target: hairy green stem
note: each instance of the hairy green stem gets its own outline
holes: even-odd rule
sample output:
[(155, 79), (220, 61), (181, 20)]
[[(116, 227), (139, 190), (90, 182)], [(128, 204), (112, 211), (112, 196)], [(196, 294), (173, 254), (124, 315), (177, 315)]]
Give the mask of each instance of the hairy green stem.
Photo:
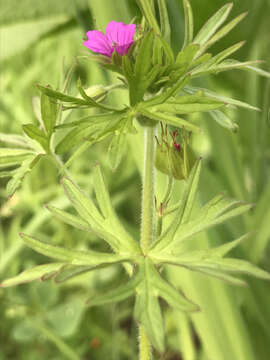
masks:
[(143, 188), (142, 201), (142, 208), (141, 231), (141, 248), (144, 254), (147, 254), (149, 248), (153, 240), (154, 232), (154, 154), (155, 148), (154, 137), (155, 127), (145, 127), (145, 137), (144, 160)]
[(162, 226), (164, 213), (166, 210), (168, 202), (170, 198), (171, 193), (173, 188), (173, 178), (171, 175), (168, 179), (166, 192), (161, 202), (160, 207), (158, 211), (157, 228), (156, 232), (156, 236), (159, 237), (161, 234), (162, 230)]
[[(154, 140), (155, 128), (153, 127), (144, 127), (145, 134), (144, 157), (143, 189), (142, 196), (142, 206), (141, 229), (141, 241), (140, 243), (143, 254), (147, 254), (149, 248), (153, 240), (154, 234), (154, 160), (155, 144)], [(139, 330), (140, 334), (139, 338), (140, 344), (140, 360), (151, 360), (151, 345), (144, 328), (141, 324)]]
[(143, 326), (140, 326), (139, 331), (140, 350), (140, 360), (151, 360), (151, 345), (149, 340), (146, 334)]

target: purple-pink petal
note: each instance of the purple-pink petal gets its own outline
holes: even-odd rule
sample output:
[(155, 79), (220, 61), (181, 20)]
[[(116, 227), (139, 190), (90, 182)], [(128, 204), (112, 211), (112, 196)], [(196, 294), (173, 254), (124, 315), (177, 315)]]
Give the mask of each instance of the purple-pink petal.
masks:
[(88, 31), (86, 34), (88, 38), (89, 39), (82, 44), (94, 52), (98, 53), (111, 57), (113, 52), (113, 48), (110, 44), (106, 35), (101, 32), (96, 30), (91, 30), (93, 31)]
[(136, 31), (136, 26), (135, 24), (131, 24), (127, 25), (121, 22), (118, 22), (112, 21), (107, 25), (106, 30), (106, 35), (108, 39), (111, 46), (116, 47), (116, 51), (120, 53), (122, 55), (126, 53), (133, 42), (133, 38)]
[(106, 31), (106, 35), (101, 32), (96, 30), (90, 31), (86, 33), (88, 40), (83, 43), (84, 46), (95, 52), (111, 57), (115, 49), (120, 55), (126, 54), (133, 43), (133, 38), (136, 31), (136, 24), (129, 24), (129, 25), (119, 22), (111, 21), (107, 26)]

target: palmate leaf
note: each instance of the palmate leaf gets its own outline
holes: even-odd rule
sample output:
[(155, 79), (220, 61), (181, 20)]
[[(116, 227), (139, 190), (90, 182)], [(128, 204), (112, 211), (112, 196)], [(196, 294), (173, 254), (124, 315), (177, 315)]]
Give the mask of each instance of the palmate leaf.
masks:
[(90, 266), (94, 267), (102, 265), (111, 264), (130, 261), (130, 258), (126, 255), (115, 254), (105, 253), (89, 250), (86, 251), (72, 250), (49, 244), (36, 239), (36, 238), (21, 233), (20, 235), (25, 244), (37, 252), (41, 254), (63, 262), (69, 263), (73, 265), (86, 266)]
[(109, 162), (112, 171), (115, 171), (118, 167), (119, 166), (126, 151), (126, 136), (127, 135), (122, 132), (121, 133), (113, 137), (108, 150)]
[(10, 134), (0, 133), (0, 142), (2, 142), (4, 143), (18, 146), (19, 148), (31, 150), (34, 148), (31, 145), (24, 136), (15, 134)]
[(194, 39), (194, 43), (198, 44), (203, 45), (208, 41), (220, 26), (224, 23), (228, 16), (232, 8), (233, 4), (234, 3), (228, 3), (218, 10), (204, 25)]
[(244, 108), (251, 110), (260, 111), (260, 109), (242, 101), (234, 99), (221, 95), (218, 94), (214, 92), (204, 88), (189, 86), (191, 85), (186, 85), (183, 90), (191, 94), (195, 94), (201, 92), (208, 98), (217, 99), (215, 100), (220, 101), (233, 106)]
[[(65, 192), (76, 210), (82, 219), (88, 223), (94, 233), (98, 236), (103, 239), (117, 252), (124, 249), (128, 252), (137, 253), (139, 252), (139, 248), (135, 241), (124, 231), (119, 222), (116, 221), (116, 215), (112, 215), (112, 209), (110, 210), (111, 216), (105, 219), (94, 204), (92, 200), (85, 196), (81, 189), (68, 178), (63, 178), (62, 182)], [(96, 180), (95, 183), (95, 189), (101, 187), (104, 191), (104, 193), (98, 195), (98, 200), (100, 203), (101, 209), (108, 209), (108, 194), (101, 177), (99, 176), (98, 171), (100, 171), (99, 167), (96, 167), (94, 175)]]
[(105, 293), (96, 294), (92, 295), (87, 301), (87, 305), (90, 306), (99, 306), (103, 305), (117, 302), (122, 301), (134, 295), (136, 290), (136, 288), (141, 281), (142, 281), (141, 277), (141, 273), (139, 272), (134, 275), (128, 282), (116, 288), (111, 290), (104, 294)]
[(197, 56), (202, 54), (205, 50), (212, 46), (214, 43), (218, 41), (225, 36), (240, 22), (244, 19), (247, 14), (247, 12), (244, 12), (235, 18), (225, 25), (218, 31), (202, 46), (201, 47), (197, 55)]
[(240, 62), (236, 60), (231, 59), (227, 59), (220, 63), (215, 65), (212, 65), (208, 67), (206, 67), (203, 65), (196, 68), (191, 71), (191, 75), (192, 77), (196, 77), (203, 76), (211, 74), (217, 74), (225, 71), (237, 69), (242, 70), (247, 70), (248, 66), (256, 64), (263, 62), (259, 60)]
[(198, 44), (190, 44), (178, 53), (176, 60), (176, 63), (178, 66), (183, 65), (187, 70), (191, 65), (193, 60), (200, 47), (200, 45)]
[(140, 270), (142, 273), (142, 279), (136, 289), (135, 317), (144, 327), (146, 332), (154, 346), (160, 351), (164, 351), (164, 332), (162, 315), (158, 297), (162, 297), (169, 305), (180, 311), (189, 312), (199, 311), (198, 306), (191, 302), (160, 276), (153, 263), (151, 260), (146, 258), (140, 265)]
[(179, 103), (176, 98), (175, 100), (171, 100), (167, 102), (160, 105), (157, 105), (152, 108), (148, 109), (154, 112), (163, 112), (175, 114), (188, 114), (198, 112), (208, 112), (212, 110), (215, 110), (224, 106), (226, 104), (219, 102), (208, 99), (208, 103), (204, 102), (200, 102), (200, 100), (199, 99), (197, 103), (195, 102), (188, 103), (188, 98), (186, 103), (182, 103), (184, 102)]
[(174, 247), (176, 249), (179, 245), (181, 248), (181, 243), (196, 234), (200, 232), (222, 223), (226, 221), (231, 218), (238, 216), (246, 212), (254, 206), (249, 204), (245, 204), (237, 203), (233, 208), (223, 212), (221, 209), (222, 214), (217, 216), (213, 214), (213, 217), (208, 216), (204, 219), (199, 218), (190, 222), (179, 227), (177, 236), (170, 244), (167, 248), (168, 251)]
[(27, 159), (22, 162), (21, 166), (13, 171), (10, 176), (12, 177), (7, 184), (7, 193), (8, 197), (11, 197), (16, 191), (20, 186), (24, 178), (33, 168), (44, 154), (36, 154), (38, 155), (34, 155)]
[(152, 260), (158, 263), (164, 263), (173, 265), (182, 266), (191, 270), (201, 272), (211, 276), (214, 276), (237, 285), (243, 285), (243, 282), (237, 278), (233, 280), (230, 274), (234, 273), (251, 275), (266, 280), (270, 280), (270, 274), (245, 260), (232, 258), (223, 258), (226, 254), (249, 236), (249, 233), (229, 243), (214, 248), (183, 253), (176, 256), (171, 253), (161, 252)]
[(127, 247), (132, 251), (138, 253), (141, 251), (138, 245), (126, 231), (119, 220), (111, 203), (110, 196), (107, 188), (105, 184), (104, 178), (101, 169), (101, 167), (97, 164), (94, 169), (93, 174), (93, 181), (94, 189), (99, 207), (101, 210), (104, 219), (108, 221), (108, 228), (112, 228), (115, 232), (119, 236), (124, 239), (122, 245), (122, 246)]
[(6, 287), (15, 286), (21, 284), (27, 283), (38, 279), (42, 280), (43, 277), (49, 275), (54, 274), (60, 270), (63, 265), (62, 261), (57, 263), (54, 263), (46, 264), (34, 267), (26, 270), (14, 277), (3, 281), (0, 285), (0, 287)]
[(189, 81), (190, 80), (190, 76), (188, 75), (183, 77), (182, 77), (177, 81), (175, 85), (171, 86), (170, 88), (165, 90), (162, 94), (155, 96), (152, 98), (143, 102), (141, 105), (142, 105), (142, 108), (145, 108), (164, 103), (166, 100), (174, 96), (175, 95), (183, 89)]
[(24, 124), (22, 127), (26, 135), (33, 140), (37, 141), (45, 151), (47, 154), (49, 151), (50, 147), (49, 143), (49, 139), (48, 137), (37, 125), (33, 124)]
[[(223, 195), (218, 195), (211, 200), (204, 206), (200, 210), (194, 220), (189, 221), (187, 217), (184, 223), (181, 218), (181, 214), (182, 200), (180, 203), (174, 219), (153, 245), (152, 248), (151, 253), (155, 254), (156, 253), (165, 250), (168, 252), (172, 250), (175, 253), (179, 252), (179, 248), (181, 248), (182, 242), (188, 239), (198, 233), (212, 227), (222, 223), (233, 217), (238, 216), (251, 209), (254, 205), (250, 204), (246, 204), (242, 202), (227, 198)], [(194, 175), (189, 177), (192, 179)]]
[(56, 128), (72, 128), (63, 138), (56, 146), (56, 153), (61, 154), (67, 152), (75, 146), (79, 144), (83, 141), (90, 140), (89, 138), (92, 138), (92, 143), (98, 141), (101, 137), (108, 136), (119, 128), (126, 114), (110, 113), (105, 114), (97, 114), (88, 116), (76, 121), (60, 125)]
[(147, 109), (141, 108), (140, 113), (150, 119), (160, 122), (178, 127), (184, 127), (186, 130), (195, 132), (199, 132), (200, 128), (188, 121), (173, 115), (161, 112), (155, 111), (157, 112), (151, 112), (151, 111)]
[(191, 172), (184, 190), (180, 203), (177, 207), (176, 213), (172, 221), (168, 227), (155, 242), (152, 247), (152, 251), (158, 251), (164, 247), (169, 244), (174, 237), (176, 233), (179, 226), (184, 222), (188, 221), (195, 201), (196, 194), (198, 190), (199, 179), (201, 171), (201, 164), (202, 160), (200, 158), (194, 166)]
[(0, 148), (0, 169), (6, 167), (14, 166), (19, 164), (23, 161), (33, 157), (35, 154), (33, 151), (25, 149), (4, 148)]
[(57, 218), (65, 223), (70, 225), (78, 229), (85, 231), (92, 231), (91, 228), (88, 223), (83, 220), (83, 219), (73, 215), (63, 210), (57, 208), (51, 205), (46, 205), (46, 208)]

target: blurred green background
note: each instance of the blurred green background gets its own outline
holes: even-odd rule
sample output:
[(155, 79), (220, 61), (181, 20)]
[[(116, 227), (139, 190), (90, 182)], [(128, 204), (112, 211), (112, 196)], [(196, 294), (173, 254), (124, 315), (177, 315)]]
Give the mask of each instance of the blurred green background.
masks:
[[(101, 308), (86, 308), (85, 302), (93, 293), (114, 287), (125, 274), (116, 266), (79, 277), (59, 287), (52, 282), (28, 284), (9, 289), (0, 289), (0, 360), (12, 359), (17, 360), (106, 359), (137, 359), (137, 326), (132, 320), (132, 301)], [(0, 0), (0, 133), (22, 134), (21, 124), (37, 122), (35, 101), (39, 94), (35, 84), (59, 86), (63, 80), (64, 74), (74, 63), (76, 56), (89, 54), (82, 44), (86, 31), (95, 28), (103, 31), (110, 20), (129, 22), (136, 16), (136, 23), (142, 18), (135, 0), (11, 0)], [(261, 108), (261, 112), (238, 110), (230, 114), (239, 125), (239, 133), (232, 133), (218, 126), (208, 114), (193, 119), (201, 124), (203, 133), (192, 139), (193, 148), (205, 159), (200, 191), (202, 202), (225, 190), (230, 196), (257, 204), (252, 212), (200, 236), (192, 243), (195, 248), (229, 241), (248, 231), (255, 233), (235, 252), (235, 256), (242, 257), (260, 265), (264, 269), (270, 270), (269, 252), (270, 225), (270, 157), (269, 80), (247, 72), (234, 71), (201, 79), (195, 84), (234, 98), (243, 100)], [(161, 355), (154, 353), (155, 358), (166, 360), (267, 360), (270, 356), (270, 283), (248, 278), (249, 288), (240, 289), (182, 270), (169, 270), (168, 275), (175, 286), (180, 288), (203, 309), (202, 313), (188, 317), (164, 307), (167, 333), (167, 352)], [(24, 181), (22, 187), (12, 198), (8, 199), (5, 188), (8, 179), (0, 177), (0, 280), (13, 276), (27, 267), (45, 262), (43, 257), (24, 247), (18, 235), (23, 232), (69, 247), (87, 248), (100, 246), (98, 239), (74, 229), (52, 218), (43, 205), (50, 203), (69, 210), (69, 203), (63, 193), (55, 166), (43, 158)], [(132, 234), (138, 238), (140, 215), (140, 169), (141, 155), (138, 149), (142, 138), (140, 134), (130, 137), (130, 151), (124, 162), (114, 174), (109, 170), (107, 158), (108, 141), (93, 146), (71, 164), (70, 171), (76, 180), (91, 195), (91, 168), (97, 160), (103, 165), (113, 202), (121, 219)], [(249, 10), (249, 15), (230, 34), (211, 49), (213, 53), (242, 40), (248, 41), (235, 57), (240, 60), (264, 59), (266, 63), (261, 67), (270, 71), (270, 0), (236, 0), (230, 18)], [(115, 74), (107, 72), (91, 61), (79, 60), (72, 79), (73, 89), (79, 75), (84, 85), (111, 84), (116, 78)], [(178, 0), (167, 0), (172, 32), (172, 46), (176, 53), (181, 49), (184, 31), (182, 1)], [(197, 30), (225, 2), (221, 0), (191, 0)], [(112, 102), (127, 103), (127, 96), (122, 91), (111, 98)], [(75, 119), (79, 117), (79, 112), (66, 115)], [(0, 136), (0, 147), (4, 146)]]

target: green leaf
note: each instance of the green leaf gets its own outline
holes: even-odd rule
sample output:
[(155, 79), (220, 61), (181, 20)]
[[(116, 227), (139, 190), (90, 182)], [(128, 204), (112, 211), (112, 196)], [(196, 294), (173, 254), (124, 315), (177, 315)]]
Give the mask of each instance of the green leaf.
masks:
[(217, 74), (220, 72), (237, 69), (247, 70), (251, 67), (248, 66), (255, 64), (263, 62), (259, 60), (240, 62), (236, 60), (230, 59), (228, 59), (216, 65), (213, 65), (207, 68), (203, 66), (201, 68), (200, 66), (196, 68), (191, 71), (191, 76), (194, 77), (203, 76), (207, 75), (212, 74), (212, 73)]
[(159, 13), (160, 17), (160, 27), (161, 33), (164, 39), (169, 43), (170, 43), (171, 32), (170, 25), (167, 8), (166, 1), (167, 0), (158, 0)]
[(82, 265), (91, 266), (95, 267), (100, 265), (117, 263), (122, 262), (128, 262), (130, 259), (126, 256), (119, 255), (99, 252), (90, 250), (86, 251), (71, 250), (67, 249), (57, 246), (46, 243), (36, 239), (28, 235), (20, 233), (20, 235), (24, 242), (28, 246), (37, 252), (44, 255), (61, 261), (70, 263), (73, 265)]
[(237, 132), (238, 130), (238, 125), (229, 118), (224, 112), (217, 110), (212, 110), (214, 111), (210, 111), (210, 114), (215, 121), (220, 125), (223, 127), (228, 129), (234, 132)]
[(137, 0), (138, 5), (139, 5), (144, 16), (148, 22), (149, 23), (149, 27), (153, 29), (157, 35), (161, 35), (159, 27), (152, 9), (151, 2), (148, 0)]
[(43, 154), (37, 154), (39, 155), (34, 155), (26, 160), (24, 160), (19, 168), (14, 171), (12, 175), (12, 179), (8, 182), (7, 187), (7, 193), (10, 198), (20, 186), (24, 178), (31, 170), (36, 164), (39, 160)]
[(16, 165), (27, 159), (32, 158), (34, 153), (30, 150), (17, 149), (9, 148), (0, 148), (0, 169), (3, 167), (7, 167)]
[(156, 269), (152, 261), (147, 257), (140, 265), (139, 271), (141, 272), (141, 283), (136, 287), (137, 293), (135, 307), (135, 317), (144, 327), (148, 336), (153, 344), (159, 351), (163, 351), (164, 347), (164, 336), (163, 321), (160, 307), (158, 297), (162, 297), (170, 305), (180, 311), (191, 312), (199, 310), (198, 306), (191, 302), (177, 291), (177, 290), (164, 280)]
[(0, 178), (11, 177), (16, 173), (16, 168), (15, 170), (1, 171), (0, 174)]
[(124, 239), (120, 239), (119, 236), (113, 233), (111, 228), (111, 224), (106, 221), (97, 209), (92, 200), (85, 196), (79, 187), (73, 183), (69, 178), (63, 178), (62, 181), (65, 191), (68, 197), (77, 211), (80, 216), (89, 224), (95, 234), (103, 239), (116, 251), (124, 248), (128, 249), (128, 244), (125, 244)]
[(42, 93), (41, 96), (41, 116), (46, 130), (49, 137), (50, 137), (53, 132), (54, 127), (56, 123), (57, 113), (57, 105), (55, 101), (54, 101), (46, 95)]
[(91, 227), (86, 223), (83, 219), (73, 215), (63, 210), (57, 208), (51, 205), (46, 205), (46, 207), (52, 214), (65, 223), (70, 225), (78, 229), (85, 231), (92, 231)]
[(98, 204), (104, 218), (107, 219), (113, 218), (115, 217), (115, 213), (111, 203), (110, 197), (109, 193), (105, 184), (104, 177), (99, 164), (96, 164), (93, 171), (93, 183), (96, 196)]
[(231, 275), (227, 273), (222, 272), (213, 270), (213, 269), (200, 268), (199, 272), (203, 274), (208, 276), (212, 276), (225, 282), (231, 285), (246, 287), (247, 285), (247, 283), (241, 279), (238, 278), (233, 275)]
[(142, 107), (145, 107), (157, 105), (162, 103), (179, 92), (180, 92), (180, 90), (185, 87), (188, 81), (189, 83), (190, 77), (191, 76), (184, 76), (186, 77), (181, 77), (176, 83), (176, 84), (172, 86), (168, 89), (163, 92), (163, 93), (143, 102)]
[(218, 257), (222, 257), (224, 256), (244, 241), (251, 236), (251, 233), (248, 233), (244, 235), (235, 240), (232, 241), (224, 244), (217, 247), (206, 250), (209, 252), (210, 256)]
[(196, 44), (189, 44), (189, 45), (179, 52), (176, 59), (176, 64), (180, 66), (181, 65), (185, 65), (187, 69), (188, 68), (190, 67), (194, 58), (200, 47), (200, 45)]
[(159, 42), (166, 56), (167, 60), (167, 64), (174, 64), (174, 54), (172, 49), (169, 44), (167, 40), (160, 36), (156, 36), (156, 38), (155, 39), (158, 44)]
[(233, 4), (234, 3), (228, 3), (218, 10), (205, 24), (199, 32), (194, 39), (194, 43), (196, 43), (202, 45), (206, 43), (212, 36), (220, 26), (224, 23), (228, 16), (232, 8)]
[(121, 162), (126, 150), (126, 134), (125, 134), (121, 132), (121, 133), (113, 137), (113, 138), (109, 146), (108, 153), (109, 159), (109, 163), (112, 170), (113, 172), (117, 169)]
[(185, 32), (185, 36), (183, 45), (183, 49), (191, 43), (193, 39), (193, 33), (194, 29), (193, 20), (193, 15), (191, 6), (189, 0), (183, 0), (184, 14)]
[(47, 137), (42, 130), (39, 129), (38, 126), (37, 126), (33, 124), (26, 124), (22, 126), (24, 131), (28, 137), (38, 142), (47, 153), (49, 152), (49, 141)]
[(108, 228), (114, 230), (115, 233), (118, 234), (121, 245), (124, 248), (129, 248), (130, 251), (134, 253), (134, 252), (139, 253), (140, 249), (138, 245), (125, 230), (122, 225), (117, 216), (112, 206), (110, 198), (109, 193), (105, 184), (104, 179), (100, 166), (97, 164), (94, 168), (93, 176), (93, 180), (94, 188), (98, 204), (104, 218), (107, 222)]
[(108, 293), (93, 294), (93, 296), (87, 300), (87, 306), (99, 306), (113, 303), (122, 301), (134, 295), (136, 290), (136, 288), (141, 280), (141, 274), (137, 273), (125, 284), (119, 286), (112, 290), (107, 292)]
[(63, 263), (51, 263), (49, 264), (48, 264), (37, 266), (33, 268), (28, 269), (24, 271), (20, 274), (12, 278), (3, 281), (0, 285), (0, 287), (8, 287), (26, 283), (39, 279), (42, 280), (42, 278), (46, 275), (50, 274), (55, 273), (63, 266)]
[(123, 55), (122, 58), (122, 62), (123, 72), (125, 76), (129, 82), (132, 81), (132, 80), (134, 76), (133, 69), (133, 65), (131, 61), (127, 55)]
[(66, 172), (66, 171), (70, 166), (73, 161), (87, 150), (92, 144), (89, 142), (82, 142), (75, 151), (69, 158), (65, 163), (62, 168), (63, 169), (59, 170), (60, 175), (64, 175)]
[(218, 212), (213, 208), (211, 212), (211, 207), (206, 207), (204, 211), (202, 208), (202, 213), (196, 219), (185, 224), (182, 224), (178, 229), (176, 237), (171, 241), (167, 249), (175, 248), (179, 245), (184, 241), (196, 234), (209, 228), (215, 226), (224, 222), (231, 218), (238, 216), (246, 212), (251, 209), (253, 205), (240, 203), (233, 204), (231, 205), (228, 204), (224, 206), (224, 209), (221, 208)]
[(265, 77), (270, 78), (270, 72), (268, 72), (264, 70), (248, 65), (244, 68), (247, 70), (251, 70), (249, 71), (255, 72), (259, 75)]
[(82, 124), (73, 129), (67, 133), (64, 137), (57, 145), (55, 149), (56, 154), (63, 154), (69, 151), (75, 146), (83, 141), (86, 142), (86, 137), (94, 133), (95, 129), (96, 129), (96, 125), (90, 124), (91, 125)]
[(214, 65), (218, 64), (232, 54), (239, 50), (245, 43), (245, 41), (241, 41), (231, 46), (223, 51), (219, 53), (206, 63), (205, 64), (206, 67), (213, 64)]
[(79, 276), (88, 272), (95, 270), (96, 268), (92, 266), (81, 266), (68, 264), (64, 264), (57, 273), (53, 275), (53, 279), (55, 283), (63, 283), (77, 276)]
[(150, 279), (151, 286), (155, 288), (158, 292), (158, 296), (162, 297), (169, 305), (179, 311), (186, 312), (194, 312), (199, 310), (199, 307), (188, 299), (182, 294), (178, 291), (170, 284), (162, 278), (154, 266), (152, 262), (148, 261), (146, 263), (148, 268), (147, 271), (149, 275)]
[(143, 276), (142, 274), (143, 280), (137, 287), (137, 292), (135, 304), (134, 315), (137, 320), (143, 325), (148, 336), (150, 340), (154, 347), (158, 349), (160, 352), (164, 352), (164, 331), (162, 315), (159, 302), (157, 297), (157, 293), (151, 283), (151, 278), (152, 272), (148, 270), (148, 260), (146, 260), (142, 270)]
[(165, 247), (171, 242), (175, 235), (178, 228), (183, 222), (187, 222), (189, 220), (193, 206), (194, 206), (195, 199), (198, 189), (199, 180), (201, 171), (202, 161), (203, 160), (199, 159), (193, 168), (191, 172), (187, 182), (179, 205), (176, 213), (172, 221), (166, 230), (161, 235), (153, 245), (150, 255), (153, 252), (159, 251)]
[(168, 254), (164, 256), (162, 254), (157, 256), (156, 261), (185, 267), (193, 271), (212, 272), (212, 270), (215, 274), (222, 273), (233, 273), (246, 274), (254, 276), (266, 280), (270, 280), (270, 274), (245, 260), (238, 259), (232, 258), (223, 258), (215, 256), (215, 251), (211, 252), (212, 249), (209, 250), (193, 251), (186, 254), (175, 256)]
[(81, 144), (82, 140), (87, 140), (93, 143), (104, 137), (109, 135), (118, 129), (125, 114), (111, 113), (106, 114), (97, 114), (88, 116), (76, 121), (64, 124), (63, 124), (57, 128), (66, 128), (73, 127), (73, 129), (65, 135), (63, 139), (60, 141), (56, 147), (56, 153), (61, 154), (66, 152), (76, 145)]
[(64, 94), (60, 92), (47, 87), (45, 87), (39, 84), (37, 84), (37, 86), (41, 92), (47, 96), (52, 98), (53, 99), (59, 100), (63, 102), (76, 104), (77, 105), (88, 105), (89, 108), (89, 104), (86, 100), (78, 98)]
[[(244, 102), (237, 100), (221, 95), (218, 94), (214, 92), (204, 88), (194, 87), (187, 85), (186, 87), (185, 85), (184, 91), (186, 91), (192, 94), (197, 93), (197, 91), (202, 92), (209, 98), (213, 99), (217, 99), (215, 100), (220, 101), (230, 105), (245, 108), (251, 110), (260, 111), (260, 109)], [(197, 94), (193, 95), (196, 96), (196, 95)]]
[(164, 113), (160, 112), (155, 112), (149, 111), (143, 108), (141, 110), (140, 108), (140, 113), (148, 118), (156, 121), (160, 121), (166, 124), (172, 125), (178, 127), (185, 127), (185, 129), (190, 131), (197, 132), (201, 130), (196, 126), (188, 121), (181, 118)]
[(152, 56), (153, 48), (154, 35), (152, 31), (149, 31), (143, 38), (140, 45), (137, 56), (136, 57), (136, 61), (134, 69), (136, 79), (138, 80), (142, 80), (143, 76), (145, 76), (149, 71), (151, 67), (151, 60)]
[(100, 108), (103, 110), (112, 111), (118, 111), (118, 110), (105, 105), (103, 105), (99, 103), (92, 97), (88, 96), (82, 86), (80, 78), (79, 78), (77, 82), (77, 87), (80, 93), (80, 94), (85, 101), (91, 106), (95, 107)]
[(10, 134), (0, 133), (0, 142), (3, 142), (7, 144), (10, 144), (19, 146), (21, 148), (25, 148), (29, 150), (32, 149), (31, 144), (28, 143), (26, 138), (25, 137), (20, 135)]
[(151, 110), (155, 113), (158, 112), (163, 112), (175, 114), (188, 114), (198, 112), (209, 112), (210, 110), (214, 110), (224, 106), (226, 104), (222, 103), (218, 103), (217, 101), (210, 101), (207, 103), (183, 103), (179, 103), (175, 101), (175, 103), (172, 99), (170, 102), (164, 103), (163, 104), (154, 106)]
[(220, 29), (205, 45), (201, 48), (199, 52), (201, 53), (203, 52), (208, 48), (225, 36), (240, 22), (244, 19), (247, 14), (247, 12), (244, 12), (237, 17), (232, 20), (227, 24)]
[(207, 62), (212, 58), (212, 54), (208, 53), (207, 53), (203, 54), (204, 55), (198, 57), (197, 59), (193, 59), (191, 66), (191, 68), (193, 68), (199, 65)]

